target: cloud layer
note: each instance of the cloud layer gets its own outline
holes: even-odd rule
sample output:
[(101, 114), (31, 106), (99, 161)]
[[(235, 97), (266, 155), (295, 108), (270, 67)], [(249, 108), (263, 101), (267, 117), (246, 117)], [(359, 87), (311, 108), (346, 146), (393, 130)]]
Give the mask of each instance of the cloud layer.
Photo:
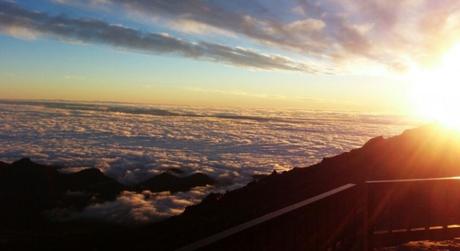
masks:
[(158, 221), (170, 216), (182, 213), (185, 207), (190, 206), (199, 202), (212, 190), (211, 187), (196, 187), (188, 192), (181, 192), (174, 194), (167, 192), (157, 193), (153, 193), (149, 191), (144, 191), (140, 193), (125, 191), (114, 201), (91, 205), (83, 210), (83, 212), (76, 214), (75, 217), (101, 219), (110, 222), (114, 222), (120, 224), (132, 224), (133, 222), (139, 224)]
[(322, 113), (293, 110), (266, 111), (262, 110), (214, 109), (146, 106), (136, 107), (144, 113), (131, 113), (136, 106), (119, 104), (47, 103), (33, 102), (26, 103), (2, 102), (0, 106), (0, 161), (13, 161), (25, 156), (41, 163), (57, 164), (68, 167), (67, 171), (91, 167), (97, 167), (108, 175), (126, 184), (135, 183), (171, 169), (181, 169), (184, 175), (196, 172), (206, 173), (218, 181), (216, 187), (197, 188), (189, 192), (173, 194), (165, 193), (158, 194), (125, 192), (116, 201), (91, 206), (82, 213), (86, 217), (96, 216), (107, 219), (114, 215), (120, 215), (120, 221), (149, 221), (180, 213), (186, 206), (197, 202), (209, 192), (233, 189), (244, 185), (251, 181), (253, 175), (270, 173), (274, 170), (282, 171), (297, 167), (306, 167), (319, 161), (324, 157), (334, 155), (360, 146), (369, 139), (378, 135), (394, 135), (415, 124), (401, 117), (329, 112)]

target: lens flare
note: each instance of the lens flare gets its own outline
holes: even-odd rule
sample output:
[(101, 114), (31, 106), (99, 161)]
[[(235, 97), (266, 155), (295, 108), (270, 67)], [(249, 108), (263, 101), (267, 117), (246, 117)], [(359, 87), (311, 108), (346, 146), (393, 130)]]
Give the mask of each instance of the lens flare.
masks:
[(440, 123), (447, 126), (460, 129), (460, 43), (446, 53), (437, 67), (429, 71), (417, 71), (413, 73), (413, 82), (411, 94), (411, 100), (415, 110), (416, 115), (434, 122)]

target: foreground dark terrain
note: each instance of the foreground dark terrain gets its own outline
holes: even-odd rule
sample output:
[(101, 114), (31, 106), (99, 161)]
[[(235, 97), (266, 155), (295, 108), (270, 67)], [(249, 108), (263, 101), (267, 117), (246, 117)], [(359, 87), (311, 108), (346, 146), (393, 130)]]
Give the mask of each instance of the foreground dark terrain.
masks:
[[(193, 241), (270, 212), (347, 183), (357, 183), (367, 180), (460, 176), (460, 140), (458, 135), (434, 126), (428, 126), (406, 131), (401, 135), (386, 139), (379, 137), (372, 139), (361, 148), (326, 159), (315, 165), (305, 168), (296, 168), (290, 171), (259, 178), (245, 187), (223, 194), (211, 194), (198, 205), (189, 207), (183, 214), (158, 223), (135, 227), (129, 227), (88, 220), (74, 220), (63, 223), (51, 221), (43, 212), (49, 209), (63, 207), (81, 209), (91, 201), (104, 201), (113, 200), (122, 190), (181, 191), (199, 185), (212, 184), (213, 180), (206, 176), (198, 174), (184, 178), (178, 178), (165, 173), (139, 185), (127, 187), (106, 176), (96, 169), (91, 169), (72, 174), (60, 174), (56, 167), (40, 165), (24, 159), (11, 164), (0, 163), (0, 197), (1, 203), (0, 250), (29, 250), (38, 248), (76, 250), (96, 249), (101, 250), (172, 250)], [(79, 196), (72, 195), (69, 191), (83, 191)]]

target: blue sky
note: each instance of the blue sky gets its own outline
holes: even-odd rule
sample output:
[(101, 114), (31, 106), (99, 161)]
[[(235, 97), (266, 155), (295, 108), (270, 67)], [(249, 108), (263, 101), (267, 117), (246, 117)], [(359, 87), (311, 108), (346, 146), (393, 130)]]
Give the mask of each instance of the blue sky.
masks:
[(374, 111), (398, 111), (405, 110), (409, 86), (406, 73), (415, 68), (424, 69), (435, 63), (436, 59), (459, 40), (453, 31), (459, 26), (458, 4), (453, 0), (440, 5), (433, 1), (403, 1), (393, 2), (374, 0), (364, 1), (306, 0), (262, 1), (208, 1), (86, 0), (12, 1), (0, 0), (0, 98), (92, 100), (138, 102), (160, 104), (232, 106), (289, 107), (311, 109), (363, 110)]

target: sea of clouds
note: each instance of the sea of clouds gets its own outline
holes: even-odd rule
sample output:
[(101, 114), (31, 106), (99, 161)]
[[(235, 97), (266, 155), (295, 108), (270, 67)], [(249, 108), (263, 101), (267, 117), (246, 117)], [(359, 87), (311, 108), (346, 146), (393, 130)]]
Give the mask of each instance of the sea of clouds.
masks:
[(253, 175), (268, 174), (275, 170), (279, 172), (296, 167), (305, 167), (317, 163), (323, 158), (359, 147), (369, 139), (380, 135), (389, 136), (399, 134), (405, 129), (415, 126), (417, 122), (401, 116), (378, 115), (344, 112), (250, 109), (219, 109), (98, 103), (39, 102), (0, 101), (0, 161), (11, 162), (23, 157), (29, 157), (36, 162), (64, 166), (66, 171), (74, 171), (92, 167), (98, 168), (106, 174), (125, 184), (132, 184), (169, 170), (179, 169), (186, 175), (197, 172), (205, 173), (217, 180), (217, 186), (198, 187), (190, 191), (172, 194), (168, 192), (156, 193), (145, 191), (141, 193), (123, 192), (115, 201), (91, 205), (78, 214), (82, 217), (94, 217), (122, 223), (133, 222), (150, 222), (181, 213), (188, 206), (197, 203), (211, 192), (220, 192), (241, 187), (252, 180)]

